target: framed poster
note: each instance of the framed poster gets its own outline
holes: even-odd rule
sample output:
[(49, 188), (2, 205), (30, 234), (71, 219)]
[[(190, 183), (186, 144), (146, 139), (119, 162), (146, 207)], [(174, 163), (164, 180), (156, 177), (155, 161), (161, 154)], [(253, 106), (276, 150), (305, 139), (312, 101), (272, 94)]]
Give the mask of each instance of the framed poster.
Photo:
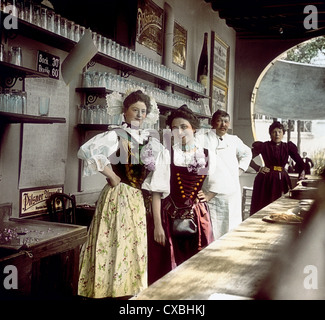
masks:
[(20, 189), (20, 217), (23, 217), (47, 212), (47, 204), (46, 202), (53, 193), (63, 193), (63, 185), (56, 185), (58, 186), (39, 187), (24, 189)]
[(212, 31), (211, 42), (211, 77), (211, 81), (218, 81), (228, 86), (229, 52), (230, 50), (228, 45), (222, 40)]
[(227, 103), (228, 87), (223, 84), (219, 82), (214, 81), (212, 87), (211, 109), (212, 114), (218, 110), (219, 109), (220, 109), (227, 112)]
[(149, 0), (145, 0), (143, 1), (139, 1), (137, 15), (137, 28), (136, 41), (154, 51), (160, 55), (162, 55), (163, 45), (163, 31), (164, 11), (158, 6), (153, 2)]
[(184, 69), (186, 69), (187, 44), (187, 30), (180, 25), (176, 22), (174, 22), (174, 26), (173, 45), (173, 49), (172, 60), (174, 64)]

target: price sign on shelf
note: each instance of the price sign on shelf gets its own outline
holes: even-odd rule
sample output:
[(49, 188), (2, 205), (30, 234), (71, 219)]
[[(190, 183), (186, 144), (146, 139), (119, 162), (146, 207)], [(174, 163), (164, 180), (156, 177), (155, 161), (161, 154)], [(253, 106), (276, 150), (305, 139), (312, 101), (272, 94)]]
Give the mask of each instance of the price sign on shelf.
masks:
[(47, 52), (44, 52), (39, 50), (38, 52), (37, 61), (37, 71), (43, 73), (47, 73), (50, 78), (59, 79), (60, 62), (60, 58)]

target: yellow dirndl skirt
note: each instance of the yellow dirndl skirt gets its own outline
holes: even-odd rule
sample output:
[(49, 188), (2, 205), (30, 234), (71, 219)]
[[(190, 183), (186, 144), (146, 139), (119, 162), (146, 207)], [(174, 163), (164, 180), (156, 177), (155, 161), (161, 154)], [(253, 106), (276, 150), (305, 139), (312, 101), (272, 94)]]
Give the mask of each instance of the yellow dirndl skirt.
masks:
[(116, 297), (134, 295), (147, 287), (147, 243), (146, 212), (143, 198), (141, 190), (132, 187), (121, 182), (119, 185), (113, 188), (107, 184), (103, 189), (99, 197), (94, 217), (89, 228), (87, 239), (81, 249), (80, 262), (80, 268), (78, 288), (78, 294), (82, 296), (93, 298)]

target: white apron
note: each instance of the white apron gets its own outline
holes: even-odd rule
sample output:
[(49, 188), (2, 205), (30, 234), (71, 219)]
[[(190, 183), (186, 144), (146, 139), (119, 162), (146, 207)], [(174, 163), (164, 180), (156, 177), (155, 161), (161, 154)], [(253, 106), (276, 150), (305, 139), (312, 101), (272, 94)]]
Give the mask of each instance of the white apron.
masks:
[(215, 154), (213, 165), (215, 169), (213, 174), (216, 175), (216, 179), (218, 182), (218, 186), (216, 190), (217, 194), (214, 198), (209, 201), (209, 206), (213, 228), (214, 238), (216, 239), (234, 228), (242, 222), (241, 189), (239, 179), (239, 168), (247, 171), (251, 158), (251, 149), (247, 146), (237, 136), (225, 134), (221, 140), (212, 129), (207, 135), (207, 142), (210, 147), (211, 152)]

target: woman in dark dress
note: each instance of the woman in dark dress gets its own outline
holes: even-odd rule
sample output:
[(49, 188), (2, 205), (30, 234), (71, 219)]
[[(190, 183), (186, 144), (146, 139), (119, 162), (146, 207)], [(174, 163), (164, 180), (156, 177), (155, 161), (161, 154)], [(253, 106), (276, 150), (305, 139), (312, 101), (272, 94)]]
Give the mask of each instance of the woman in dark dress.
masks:
[(285, 131), (283, 126), (280, 122), (276, 121), (269, 127), (269, 132), (271, 141), (263, 142), (258, 141), (253, 143), (252, 154), (253, 159), (260, 154), (262, 155), (265, 166), (259, 166), (252, 160), (250, 166), (258, 172), (254, 182), (251, 206), (251, 215), (255, 213), (280, 197), (292, 188), (290, 178), (284, 167), (288, 161), (289, 155), (296, 163), (296, 171), (299, 175), (299, 179), (303, 178), (304, 174), (304, 163), (298, 152), (297, 146), (290, 141), (288, 143), (282, 142)]

